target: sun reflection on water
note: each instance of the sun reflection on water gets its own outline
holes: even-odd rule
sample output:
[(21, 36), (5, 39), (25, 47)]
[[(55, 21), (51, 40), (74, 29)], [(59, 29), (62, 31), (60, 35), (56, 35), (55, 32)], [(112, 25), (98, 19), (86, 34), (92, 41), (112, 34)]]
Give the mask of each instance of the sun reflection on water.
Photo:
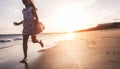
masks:
[(75, 38), (75, 33), (66, 33), (62, 38), (65, 40), (71, 40)]

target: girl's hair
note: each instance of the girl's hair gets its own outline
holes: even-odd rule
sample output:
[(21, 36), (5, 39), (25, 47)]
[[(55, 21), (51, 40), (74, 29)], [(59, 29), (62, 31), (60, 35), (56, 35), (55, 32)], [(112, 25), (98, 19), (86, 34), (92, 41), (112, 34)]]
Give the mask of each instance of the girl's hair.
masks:
[[(29, 1), (30, 2), (30, 6), (32, 6), (36, 11), (37, 9), (35, 5), (34, 6), (33, 0), (27, 0), (25, 1)], [(21, 0), (24, 2), (25, 0)]]
[(38, 10), (35, 5), (34, 6), (33, 0), (28, 0), (30, 1), (30, 5), (33, 6), (34, 9), (37, 10)]

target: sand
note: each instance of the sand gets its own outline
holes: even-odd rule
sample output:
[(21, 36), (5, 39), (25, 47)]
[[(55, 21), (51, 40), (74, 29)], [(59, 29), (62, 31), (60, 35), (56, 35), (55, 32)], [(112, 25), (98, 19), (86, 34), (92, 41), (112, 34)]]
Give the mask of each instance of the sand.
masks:
[[(22, 48), (21, 46), (11, 47), (11, 49), (7, 50), (8, 49), (1, 51), (0, 50), (0, 54), (3, 56), (0, 56), (0, 69), (120, 69), (120, 31), (119, 29), (115, 30), (117, 29), (113, 30), (95, 31), (89, 32), (75, 33), (74, 36), (75, 36), (73, 39), (67, 40), (60, 42), (55, 46), (53, 46), (50, 48), (43, 49), (36, 45), (37, 46), (31, 46), (34, 44), (29, 44), (29, 59), (28, 63), (23, 64), (19, 63), (18, 62), (22, 59), (21, 55), (22, 57)], [(3, 51), (7, 51), (7, 55), (6, 52)], [(40, 50), (39, 51), (39, 52), (36, 51)], [(34, 48), (36, 49), (33, 49)], [(15, 50), (16, 49), (18, 50)]]

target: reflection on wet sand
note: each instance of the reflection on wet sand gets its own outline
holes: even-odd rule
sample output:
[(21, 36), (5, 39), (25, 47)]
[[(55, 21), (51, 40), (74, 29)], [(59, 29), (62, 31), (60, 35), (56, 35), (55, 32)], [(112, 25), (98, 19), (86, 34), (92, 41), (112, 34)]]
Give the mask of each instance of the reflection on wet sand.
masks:
[(24, 69), (30, 69), (28, 63), (29, 62), (25, 62), (21, 63), (24, 64)]

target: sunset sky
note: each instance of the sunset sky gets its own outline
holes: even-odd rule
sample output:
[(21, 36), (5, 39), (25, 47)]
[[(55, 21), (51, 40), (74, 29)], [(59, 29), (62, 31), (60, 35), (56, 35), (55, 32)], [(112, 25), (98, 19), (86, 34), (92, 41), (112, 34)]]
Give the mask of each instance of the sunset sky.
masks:
[[(110, 22), (115, 21), (120, 21), (120, 4), (120, 0), (34, 0), (34, 2), (36, 6), (38, 9), (37, 14), (38, 12), (39, 20), (43, 22), (43, 23), (46, 27), (45, 31), (43, 32), (69, 32), (74, 30), (83, 29), (96, 26), (97, 24), (102, 23)], [(22, 0), (2, 0), (0, 3), (0, 34), (16, 34), (21, 33), (22, 29), (22, 25), (20, 26), (14, 26), (13, 23), (14, 22), (16, 21), (17, 22), (21, 21), (23, 19), (22, 10), (24, 7), (23, 3), (22, 5)]]

